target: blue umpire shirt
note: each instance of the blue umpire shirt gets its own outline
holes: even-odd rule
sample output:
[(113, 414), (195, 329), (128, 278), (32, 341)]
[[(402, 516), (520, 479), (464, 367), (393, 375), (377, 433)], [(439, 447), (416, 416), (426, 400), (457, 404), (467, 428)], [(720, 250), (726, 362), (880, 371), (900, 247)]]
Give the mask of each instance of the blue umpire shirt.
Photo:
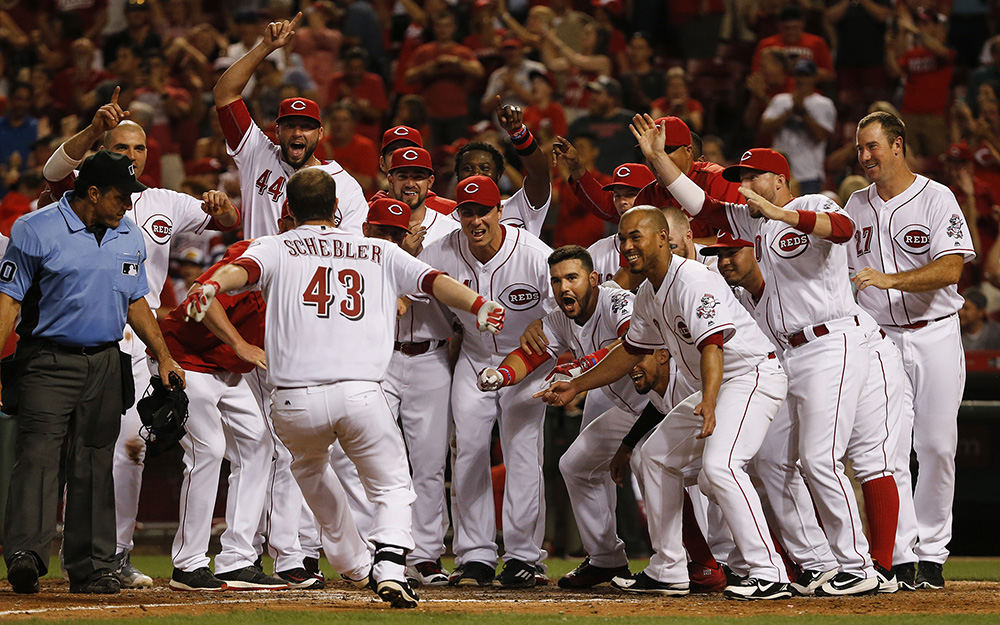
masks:
[(144, 265), (146, 253), (144, 240), (137, 225), (126, 215), (117, 228), (108, 228), (99, 244), (94, 233), (89, 231), (68, 203), (74, 192), (69, 191), (57, 202), (19, 218), (13, 225), (9, 245), (0, 265), (0, 291), (22, 303), (18, 333), (22, 338), (33, 336), (72, 346), (94, 346), (122, 339), (129, 304), (149, 293)]

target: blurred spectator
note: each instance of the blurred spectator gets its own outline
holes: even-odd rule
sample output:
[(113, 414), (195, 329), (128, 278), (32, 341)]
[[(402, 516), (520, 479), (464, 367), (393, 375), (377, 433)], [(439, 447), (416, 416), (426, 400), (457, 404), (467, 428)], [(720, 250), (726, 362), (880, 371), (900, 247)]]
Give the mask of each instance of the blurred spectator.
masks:
[(462, 43), (476, 54), (477, 58), (484, 67), (487, 73), (491, 73), (502, 64), (502, 42), (507, 39), (517, 38), (507, 34), (506, 30), (501, 27), (500, 17), (500, 7), (496, 0), (476, 0), (472, 7), (471, 22), (469, 28), (469, 34), (463, 39)]
[[(60, 30), (67, 41), (82, 37), (94, 40), (98, 39), (107, 22), (107, 10), (108, 0), (42, 0), (34, 5), (39, 11), (38, 28), (44, 31)], [(55, 20), (44, 18), (55, 16)]]
[[(335, 8), (330, 0), (322, 0), (303, 6), (304, 17), (303, 21), (296, 30), (295, 38), (292, 44), (294, 51), (302, 56), (304, 67), (314, 82), (320, 86), (319, 93), (320, 98), (327, 96), (326, 86), (330, 84), (337, 68), (343, 41), (343, 34), (334, 27), (336, 14)], [(332, 104), (333, 100), (319, 101), (321, 106)]]
[(596, 169), (606, 175), (611, 175), (616, 167), (625, 162), (641, 162), (641, 156), (636, 147), (636, 141), (629, 128), (634, 112), (620, 108), (621, 88), (618, 82), (608, 77), (602, 77), (586, 85), (589, 93), (589, 114), (580, 117), (569, 126), (569, 138), (575, 145), (577, 137), (584, 135), (592, 136), (598, 141), (600, 151), (596, 158)]
[(338, 4), (344, 8), (342, 31), (344, 38), (344, 44), (351, 47), (358, 46), (367, 51), (370, 55), (371, 69), (381, 75), (386, 75), (388, 68), (384, 45), (385, 38), (377, 12), (371, 3), (367, 1), (351, 0), (338, 0)]
[(96, 109), (96, 99), (94, 91), (99, 84), (111, 77), (110, 73), (95, 68), (94, 63), (97, 50), (92, 41), (81, 37), (72, 43), (73, 64), (54, 76), (51, 92), (54, 107), (63, 114)]
[(378, 152), (373, 141), (357, 132), (357, 113), (348, 102), (338, 102), (329, 108), (325, 117), (329, 127), (329, 134), (321, 141), (315, 155), (321, 159), (334, 159), (358, 181), (367, 197), (376, 190), (376, 176), (378, 172)]
[(811, 60), (803, 58), (797, 61), (794, 68), (794, 88), (792, 92), (779, 94), (772, 99), (761, 118), (761, 132), (774, 133), (773, 148), (786, 154), (793, 177), (798, 181), (802, 194), (821, 192), (825, 174), (824, 165), (827, 142), (833, 131), (837, 115), (836, 107), (832, 100), (815, 91), (817, 68)]
[[(977, 65), (982, 43), (988, 39), (991, 33), (990, 28), (990, 9), (987, 0), (954, 0), (950, 2), (948, 43), (957, 53), (956, 63), (963, 68), (971, 68)], [(997, 6), (997, 2), (992, 2), (994, 10)]]
[(504, 23), (510, 29), (510, 34), (521, 39), (530, 50), (528, 55), (535, 60), (541, 59), (541, 51), (545, 42), (545, 35), (552, 28), (556, 18), (555, 14), (550, 7), (540, 4), (531, 7), (523, 25), (507, 11), (501, 11), (500, 16)]
[(745, 126), (752, 136), (756, 134), (761, 115), (773, 97), (778, 94), (793, 89), (794, 83), (790, 75), (786, 57), (779, 48), (769, 48), (761, 51), (759, 67), (748, 76), (745, 82), (748, 91), (749, 99), (744, 113), (743, 120)]
[(991, 54), (989, 63), (984, 64), (973, 72), (970, 78), (966, 95), (966, 102), (973, 112), (979, 113), (977, 100), (981, 85), (989, 85), (995, 93), (1000, 93), (1000, 34), (990, 39), (987, 44)]
[(696, 3), (689, 0), (668, 0), (667, 4), (674, 38), (682, 56), (687, 59), (699, 59), (712, 57), (716, 55), (721, 25), (726, 8), (724, 0), (700, 0)]
[(397, 102), (396, 107), (396, 112), (389, 124), (390, 127), (403, 125), (416, 129), (420, 132), (422, 136), (430, 136), (430, 130), (425, 102), (420, 95), (403, 95)]
[(383, 117), (388, 113), (388, 101), (383, 80), (378, 74), (368, 71), (368, 55), (363, 49), (356, 47), (346, 51), (344, 55), (344, 70), (334, 74), (329, 84), (326, 100), (331, 104), (340, 101), (347, 101), (352, 105), (358, 116), (358, 132), (374, 141), (380, 137)]
[[(950, 84), (954, 70), (955, 51), (948, 48), (944, 43), (947, 33), (947, 18), (942, 14), (920, 11), (913, 17), (905, 8), (899, 12), (899, 32), (887, 31), (886, 66), (890, 76), (903, 78), (904, 86), (900, 111), (907, 128), (907, 138), (920, 157), (931, 157), (942, 153), (948, 145), (948, 130), (946, 120), (950, 99)], [(912, 40), (913, 45), (907, 46), (907, 40)]]
[(663, 116), (675, 116), (683, 120), (692, 131), (701, 133), (703, 125), (703, 116), (704, 108), (700, 102), (690, 97), (687, 74), (682, 67), (673, 67), (666, 73), (667, 83), (666, 96), (655, 100), (651, 107), (651, 115), (655, 118)]
[(9, 236), (14, 221), (21, 216), (37, 209), (37, 199), (41, 190), (42, 180), (38, 170), (29, 171), (22, 174), (7, 192), (0, 203), (0, 233)]
[[(13, 170), (21, 170), (24, 165), (32, 144), (38, 139), (39, 129), (39, 120), (29, 114), (32, 104), (32, 87), (26, 83), (16, 83), (11, 90), (7, 108), (6, 115), (0, 118), (0, 164), (9, 164)], [(16, 158), (11, 160), (16, 153)]]
[(125, 12), (126, 28), (105, 38), (102, 50), (105, 64), (110, 64), (115, 60), (119, 47), (126, 46), (135, 49), (142, 55), (163, 48), (163, 41), (159, 33), (154, 30), (150, 13), (150, 7), (151, 3), (147, 0), (128, 0), (125, 6)]
[(627, 65), (619, 66), (620, 78), (623, 89), (623, 103), (626, 108), (636, 111), (646, 112), (651, 110), (653, 100), (661, 97), (667, 90), (666, 75), (652, 65), (653, 51), (648, 38), (643, 32), (637, 32), (630, 38), (626, 48)]
[(723, 139), (714, 135), (707, 135), (702, 138), (702, 156), (699, 160), (715, 163), (724, 167), (729, 164), (728, 160), (725, 155), (725, 145)]
[(628, 60), (625, 53), (626, 47), (626, 41), (623, 30), (626, 25), (623, 18), (624, 8), (622, 0), (591, 0), (594, 21), (597, 28), (607, 42), (607, 51), (617, 68), (623, 68), (627, 67)]
[[(177, 189), (183, 179), (183, 167), (181, 157), (181, 139), (191, 131), (197, 132), (197, 127), (192, 128), (194, 121), (190, 115), (192, 111), (192, 101), (191, 94), (172, 79), (162, 54), (155, 53), (142, 60), (139, 86), (135, 91), (135, 101), (146, 103), (152, 110), (152, 119), (146, 135), (155, 138), (162, 150), (161, 162), (163, 167), (161, 178), (162, 185), (167, 188)], [(192, 138), (191, 146), (192, 152), (196, 136)]]
[(981, 290), (975, 287), (970, 287), (962, 294), (965, 300), (963, 306), (958, 310), (963, 348), (968, 351), (981, 350), (1000, 350), (1000, 324), (987, 320), (987, 299)]
[(977, 264), (981, 264), (985, 254), (997, 240), (998, 222), (1000, 215), (1000, 194), (981, 179), (974, 175), (972, 150), (963, 142), (951, 144), (940, 157), (943, 165), (943, 178), (940, 180), (952, 190), (963, 212), (969, 228), (977, 258)]
[(411, 66), (406, 73), (407, 82), (418, 85), (420, 95), (425, 99), (434, 145), (448, 144), (464, 135), (468, 122), (468, 100), (467, 89), (470, 79), (481, 78), (484, 69), (470, 49), (455, 42), (456, 23), (453, 13), (445, 11), (433, 16), (434, 41), (423, 45), (416, 49), (411, 60)]
[[(569, 173), (563, 160), (559, 160), (560, 175), (553, 177), (553, 201), (557, 202), (559, 219), (555, 225), (552, 239), (554, 247), (571, 244), (587, 247), (597, 240), (605, 236), (605, 223), (578, 201), (569, 182)], [(596, 136), (581, 133), (573, 139), (578, 162), (585, 170), (595, 177), (598, 183), (603, 186), (611, 183), (612, 177), (597, 170), (595, 166), (601, 150), (601, 143)]]
[(856, 175), (849, 175), (844, 178), (838, 188), (837, 194), (838, 200), (838, 204), (843, 207), (852, 194), (857, 191), (866, 188), (870, 184), (864, 176)]
[(531, 73), (532, 94), (530, 103), (524, 111), (522, 120), (542, 144), (556, 136), (564, 136), (568, 133), (568, 129), (565, 112), (561, 104), (553, 99), (553, 86), (550, 76), (545, 72)]
[(829, 47), (821, 37), (805, 32), (805, 16), (800, 6), (792, 4), (783, 8), (779, 15), (778, 34), (763, 39), (758, 42), (753, 58), (752, 68), (755, 72), (760, 69), (761, 53), (768, 48), (779, 48), (786, 58), (790, 65), (802, 58), (812, 60), (817, 68), (817, 81), (823, 83), (830, 81), (834, 78), (833, 63)]
[(572, 117), (576, 117), (587, 105), (588, 95), (586, 85), (601, 76), (610, 76), (613, 68), (610, 58), (604, 53), (606, 43), (600, 39), (605, 35), (591, 22), (583, 27), (578, 52), (566, 44), (551, 30), (546, 33), (546, 44), (543, 48), (543, 61), (549, 70), (562, 77), (564, 85), (562, 103)]
[(584, 31), (586, 26), (593, 26), (593, 19), (586, 14), (573, 9), (573, 2), (569, 0), (550, 0), (548, 4), (554, 15), (552, 23), (553, 33), (558, 40), (575, 52), (584, 52)]
[(482, 114), (489, 115), (496, 107), (496, 97), (500, 96), (504, 104), (525, 107), (532, 101), (531, 73), (546, 73), (546, 67), (541, 63), (525, 59), (523, 42), (515, 38), (508, 38), (501, 41), (500, 50), (503, 60), (503, 65), (490, 74), (480, 104)]
[[(826, 19), (833, 25), (836, 73), (838, 89), (858, 94), (859, 101), (852, 108), (863, 107), (867, 102), (885, 97), (889, 93), (886, 85), (885, 54), (885, 24), (892, 14), (892, 0), (834, 0), (826, 10)], [(851, 117), (857, 117), (858, 110), (852, 112)]]

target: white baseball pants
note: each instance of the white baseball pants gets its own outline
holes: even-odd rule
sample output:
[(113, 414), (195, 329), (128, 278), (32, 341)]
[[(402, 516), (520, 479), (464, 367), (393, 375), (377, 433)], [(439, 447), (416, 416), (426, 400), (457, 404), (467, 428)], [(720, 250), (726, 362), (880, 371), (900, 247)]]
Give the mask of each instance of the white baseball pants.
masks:
[(502, 512), (502, 524), (505, 549), (504, 560), (517, 559), (532, 564), (538, 563), (547, 556), (540, 546), (544, 535), (544, 488), (541, 468), (545, 404), (531, 396), (540, 389), (545, 373), (544, 368), (532, 372), (520, 384), (491, 392), (480, 391), (476, 384), (478, 371), (485, 366), (498, 366), (500, 358), (491, 363), (473, 363), (463, 354), (456, 365), (451, 394), (456, 440), (456, 449), (452, 483), (453, 504), (460, 512), (454, 523), (455, 531), (453, 545), (457, 564), (474, 561), (492, 565), (497, 561), (496, 524), (490, 467), (490, 442), (493, 425), (498, 422), (506, 475)]
[[(272, 416), (276, 432), (292, 455), (292, 472), (306, 501), (319, 523), (325, 553), (336, 571), (345, 572), (357, 571), (372, 559), (368, 546), (357, 530), (345, 492), (330, 462), (330, 446), (337, 440), (356, 467), (368, 498), (374, 506), (374, 524), (368, 538), (372, 542), (412, 549), (411, 506), (415, 498), (405, 458), (405, 447), (380, 385), (376, 382), (351, 381), (293, 389), (275, 389), (272, 393)], [(384, 562), (375, 572), (376, 579), (403, 579), (403, 565)]]
[[(142, 423), (134, 403), (122, 417), (120, 431), (115, 446), (113, 462), (113, 474), (115, 493), (117, 552), (131, 551), (136, 521), (144, 467), (145, 443), (138, 433)], [(148, 388), (151, 376), (150, 366), (146, 353), (146, 347), (138, 337), (130, 326), (125, 325), (123, 338), (119, 343), (120, 350), (132, 356), (132, 371), (134, 380), (136, 403), (141, 399)], [(130, 446), (134, 449), (131, 458), (128, 450)]]
[(852, 484), (844, 472), (844, 460), (848, 453), (856, 424), (858, 403), (867, 382), (871, 352), (861, 327), (851, 327), (842, 332), (834, 332), (785, 351), (784, 358), (789, 378), (790, 410), (798, 425), (800, 462), (831, 549), (843, 572), (864, 578), (875, 575)]
[[(900, 502), (898, 529), (893, 561), (898, 564), (920, 561), (944, 563), (949, 555), (947, 547), (952, 535), (952, 512), (955, 484), (955, 457), (957, 450), (957, 417), (964, 390), (966, 374), (965, 361), (957, 314), (932, 323), (920, 329), (910, 330), (886, 326), (885, 331), (900, 350), (905, 376), (895, 472)], [(912, 485), (909, 466), (911, 444), (916, 454), (920, 469), (915, 490)]]
[(643, 445), (641, 467), (650, 535), (655, 551), (646, 570), (647, 575), (661, 582), (680, 583), (688, 581), (687, 559), (682, 540), (683, 499), (685, 483), (697, 482), (705, 495), (719, 504), (739, 550), (749, 565), (750, 575), (762, 580), (784, 582), (788, 580), (781, 558), (773, 547), (761, 504), (745, 468), (760, 446), (770, 423), (785, 397), (787, 381), (779, 363), (774, 359), (764, 361), (752, 371), (724, 382), (718, 396), (716, 410), (716, 428), (706, 440), (695, 438), (702, 426), (702, 418), (693, 413), (701, 398), (699, 391), (676, 405)]
[(438, 560), (445, 552), (444, 539), (448, 524), (445, 490), (445, 469), (449, 443), (451, 372), (448, 365), (448, 349), (444, 346), (419, 355), (409, 356), (394, 350), (382, 387), (387, 397), (392, 414), (397, 417), (406, 443), (416, 500), (413, 507), (413, 533), (415, 548), (407, 557), (408, 564)]
[(266, 480), (273, 447), (255, 398), (241, 375), (229, 372), (209, 373), (186, 371), (186, 391), (189, 401), (189, 418), (186, 425), (187, 433), (181, 440), (185, 466), (180, 499), (180, 524), (172, 546), (173, 566), (185, 572), (208, 566), (209, 560), (207, 554), (222, 458), (230, 462), (226, 511), (227, 528), (221, 537), (222, 551), (215, 557), (215, 570), (217, 574), (252, 565), (257, 556), (253, 540), (266, 495)]

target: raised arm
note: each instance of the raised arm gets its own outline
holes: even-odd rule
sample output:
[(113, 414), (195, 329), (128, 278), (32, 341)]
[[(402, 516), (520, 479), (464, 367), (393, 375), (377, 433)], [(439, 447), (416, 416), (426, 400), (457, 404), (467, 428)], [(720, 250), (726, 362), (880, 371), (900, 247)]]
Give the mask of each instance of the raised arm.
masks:
[(523, 183), (525, 194), (529, 203), (533, 207), (540, 207), (549, 199), (551, 192), (551, 170), (548, 158), (538, 145), (532, 134), (523, 123), (523, 112), (520, 106), (503, 105), (500, 96), (495, 98), (497, 118), (510, 136), (516, 150), (522, 159), (525, 178)]
[(231, 66), (226, 71), (219, 79), (213, 90), (214, 99), (217, 107), (223, 107), (239, 99), (243, 90), (258, 66), (266, 57), (276, 50), (282, 48), (291, 42), (295, 33), (295, 29), (302, 17), (300, 12), (290, 21), (285, 20), (269, 23), (265, 29), (263, 37), (259, 43)]
[(129, 112), (122, 109), (118, 103), (120, 87), (116, 87), (109, 102), (98, 109), (89, 125), (75, 134), (61, 145), (50, 157), (43, 167), (43, 177), (50, 182), (57, 182), (69, 175), (80, 163), (92, 145), (103, 137), (104, 133), (116, 127), (120, 122), (129, 118)]

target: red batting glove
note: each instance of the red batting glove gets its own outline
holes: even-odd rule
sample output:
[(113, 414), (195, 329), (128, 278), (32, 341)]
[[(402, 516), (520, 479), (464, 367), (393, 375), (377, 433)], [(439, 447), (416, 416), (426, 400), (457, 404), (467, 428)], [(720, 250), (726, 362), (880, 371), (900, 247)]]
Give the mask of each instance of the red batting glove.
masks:
[(215, 281), (211, 280), (207, 280), (192, 289), (183, 303), (187, 320), (202, 321), (212, 301), (220, 290), (220, 285)]

